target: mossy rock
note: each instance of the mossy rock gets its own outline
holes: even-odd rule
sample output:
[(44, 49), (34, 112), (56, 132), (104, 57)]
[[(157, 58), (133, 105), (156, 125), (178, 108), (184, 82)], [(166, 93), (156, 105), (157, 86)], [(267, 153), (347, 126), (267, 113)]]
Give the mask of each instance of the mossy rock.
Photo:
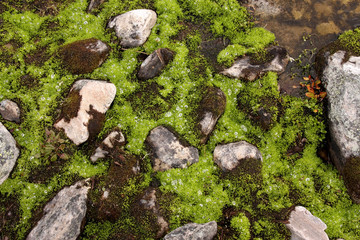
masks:
[(343, 169), (343, 175), (345, 183), (348, 189), (349, 194), (354, 202), (358, 204), (360, 204), (360, 157), (354, 157), (347, 160)]

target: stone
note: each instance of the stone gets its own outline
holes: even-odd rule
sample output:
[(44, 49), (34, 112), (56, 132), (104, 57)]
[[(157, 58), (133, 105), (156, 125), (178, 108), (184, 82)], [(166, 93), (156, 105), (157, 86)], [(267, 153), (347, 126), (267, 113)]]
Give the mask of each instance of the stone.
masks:
[(282, 11), (281, 7), (275, 4), (273, 0), (248, 0), (247, 2), (247, 6), (254, 8), (255, 14), (257, 15), (261, 15), (261, 17), (271, 17), (279, 15)]
[(153, 162), (153, 167), (154, 171), (164, 171), (173, 168), (185, 168), (194, 163), (198, 162), (199, 156), (198, 149), (189, 145), (189, 144), (183, 141), (180, 141), (178, 137), (171, 131), (167, 128), (163, 126), (159, 126), (151, 130), (145, 141), (151, 150), (151, 154)]
[(226, 95), (222, 92), (220, 88), (212, 87), (208, 88), (204, 97), (201, 101), (199, 107), (199, 127), (201, 134), (201, 138), (200, 143), (205, 144), (209, 136), (213, 131), (218, 120), (225, 110), (226, 104)]
[(20, 110), (17, 104), (10, 100), (6, 99), (0, 102), (0, 113), (2, 117), (6, 120), (11, 121), (18, 123), (20, 123)]
[(190, 223), (176, 229), (171, 232), (164, 237), (164, 240), (176, 240), (191, 239), (212, 240), (215, 236), (217, 233), (217, 224), (214, 220), (210, 222), (204, 224)]
[(88, 191), (90, 188), (88, 185), (88, 181), (84, 180), (78, 182), (70, 187), (66, 187), (59, 192), (44, 208), (44, 215), (35, 226), (27, 237), (27, 240), (49, 239), (57, 240), (68, 239), (66, 240), (76, 239), (79, 235), (82, 222), (86, 214), (87, 205), (86, 204)]
[(78, 145), (97, 135), (101, 129), (105, 118), (105, 114), (115, 97), (116, 92), (116, 88), (114, 84), (104, 81), (83, 79), (75, 82), (72, 87), (69, 94), (66, 99), (61, 112), (60, 119), (54, 125), (55, 128), (64, 130), (68, 138)]
[(294, 210), (290, 214), (289, 223), (284, 225), (291, 231), (291, 240), (330, 240), (325, 232), (325, 230), (327, 227), (325, 223), (324, 223), (318, 218), (314, 216), (305, 208), (301, 206), (296, 206)]
[(59, 56), (62, 61), (64, 67), (73, 74), (84, 74), (93, 72), (97, 68), (105, 61), (110, 51), (110, 47), (105, 43), (98, 39), (90, 38), (92, 39), (81, 40), (68, 44), (60, 48), (59, 52)]
[(100, 7), (100, 5), (104, 3), (106, 1), (104, 0), (90, 0), (90, 2), (87, 9), (87, 12), (90, 13), (94, 11)]
[(276, 46), (266, 50), (270, 56), (270, 60), (264, 63), (256, 64), (251, 64), (251, 57), (247, 56), (243, 57), (238, 60), (236, 60), (234, 64), (229, 68), (221, 72), (221, 74), (234, 78), (245, 79), (249, 81), (253, 81), (258, 77), (263, 74), (270, 71), (277, 72), (280, 74), (285, 71), (285, 69), (290, 59), (285, 48)]
[(101, 158), (105, 158), (114, 147), (121, 146), (125, 145), (125, 138), (121, 131), (119, 130), (114, 130), (116, 131), (112, 131), (103, 141), (100, 146), (96, 148), (95, 152), (93, 154), (90, 158), (91, 161), (94, 162)]
[(157, 15), (154, 11), (146, 9), (136, 9), (138, 10), (133, 10), (117, 16), (108, 23), (108, 28), (114, 28), (116, 35), (120, 40), (120, 44), (124, 47), (136, 47), (140, 46), (145, 43), (151, 32), (151, 30), (155, 25), (157, 19)]
[(258, 148), (250, 144), (245, 141), (240, 141), (238, 142), (230, 143), (216, 146), (214, 152), (214, 162), (224, 171), (230, 171), (234, 169), (239, 165), (242, 160), (247, 159), (256, 159), (262, 161), (262, 156)]
[(155, 77), (159, 75), (160, 75), (161, 72), (166, 66), (173, 58), (174, 54), (174, 52), (166, 48), (162, 48), (156, 50), (151, 54), (147, 57), (141, 65), (137, 75), (139, 79), (143, 80), (147, 80)]
[(325, 65), (322, 76), (322, 80), (326, 89), (328, 102), (328, 115), (330, 138), (330, 157), (340, 171), (341, 173), (346, 161), (350, 157), (360, 157), (360, 94), (360, 57), (350, 56), (347, 60), (345, 51), (338, 51), (331, 55), (325, 52)]
[(15, 164), (20, 152), (18, 148), (16, 146), (16, 142), (12, 135), (10, 133), (2, 123), (0, 121), (0, 185), (8, 178)]

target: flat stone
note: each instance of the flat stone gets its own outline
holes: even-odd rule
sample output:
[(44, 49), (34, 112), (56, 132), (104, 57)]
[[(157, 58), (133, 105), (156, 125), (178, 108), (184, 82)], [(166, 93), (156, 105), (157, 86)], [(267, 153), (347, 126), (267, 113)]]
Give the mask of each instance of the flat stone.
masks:
[(212, 87), (207, 89), (206, 93), (200, 103), (198, 113), (199, 111), (199, 126), (201, 133), (201, 144), (205, 144), (209, 136), (214, 129), (218, 120), (225, 110), (226, 104), (226, 95), (222, 92), (220, 88)]
[(243, 57), (238, 60), (229, 68), (221, 72), (221, 74), (234, 78), (245, 79), (249, 81), (253, 81), (254, 80), (261, 75), (267, 72), (271, 71), (280, 73), (284, 72), (289, 60), (289, 57), (285, 48), (275, 46), (267, 50), (270, 56), (271, 56), (271, 60), (267, 62), (260, 64), (251, 64), (251, 58), (248, 56)]
[(88, 185), (87, 181), (80, 181), (70, 187), (66, 187), (59, 192), (44, 208), (44, 215), (30, 233), (27, 237), (27, 240), (35, 240), (44, 239), (61, 240), (65, 239), (70, 240), (76, 240), (80, 233), (81, 224), (86, 214), (87, 205), (86, 207), (87, 193), (90, 188)]
[(94, 153), (90, 158), (92, 162), (96, 162), (98, 159), (105, 158), (109, 153), (114, 147), (121, 146), (125, 145), (125, 138), (121, 131), (119, 130), (114, 130), (116, 131), (112, 131), (103, 141), (99, 147), (97, 147)]
[(136, 9), (138, 10), (133, 10), (117, 16), (107, 24), (109, 28), (114, 28), (116, 35), (120, 40), (120, 44), (124, 47), (135, 47), (140, 46), (145, 43), (151, 32), (151, 30), (154, 26), (157, 20), (157, 16), (155, 12), (151, 10), (145, 9)]
[(211, 240), (214, 238), (217, 233), (217, 223), (214, 221), (209, 222), (204, 224), (190, 223), (183, 226), (174, 230), (168, 234), (164, 237), (164, 240), (181, 240), (188, 239)]
[(166, 48), (162, 48), (156, 50), (145, 59), (143, 63), (142, 63), (138, 72), (138, 78), (142, 80), (147, 80), (155, 77), (159, 75), (160, 75), (161, 72), (166, 66), (173, 58), (174, 54), (174, 52)]
[(105, 114), (115, 97), (116, 92), (116, 88), (114, 84), (105, 81), (91, 80), (78, 80), (73, 85), (67, 98), (64, 103), (60, 119), (54, 124), (55, 128), (64, 130), (66, 135), (77, 145), (78, 145), (97, 135), (101, 129), (105, 118)]
[(92, 39), (81, 40), (68, 44), (60, 48), (59, 55), (64, 67), (73, 74), (84, 74), (93, 72), (97, 68), (105, 61), (111, 48), (107, 44), (97, 39), (91, 38)]
[(6, 120), (11, 121), (18, 123), (20, 123), (20, 110), (17, 104), (10, 100), (6, 99), (0, 102), (0, 113), (2, 117)]
[(231, 143), (216, 146), (214, 152), (214, 162), (224, 171), (230, 171), (234, 169), (239, 165), (242, 160), (247, 159), (257, 159), (262, 161), (262, 157), (260, 152), (257, 147), (248, 143), (244, 141), (237, 142)]
[(12, 135), (10, 133), (2, 123), (0, 121), (0, 185), (8, 178), (15, 164), (20, 152), (18, 148), (16, 146), (16, 142)]
[(305, 208), (301, 206), (297, 206), (290, 214), (289, 223), (284, 225), (291, 231), (291, 240), (330, 240), (325, 232), (325, 230), (327, 227), (325, 223), (324, 223), (318, 218), (314, 216)]
[(171, 131), (167, 128), (163, 126), (159, 126), (153, 129), (152, 129), (146, 139), (146, 143), (150, 146), (153, 163), (153, 167), (154, 171), (163, 171), (167, 170), (171, 168), (185, 168), (194, 163), (198, 162), (199, 158), (198, 150), (194, 147), (190, 146), (186, 142), (182, 141), (180, 142), (179, 138)]

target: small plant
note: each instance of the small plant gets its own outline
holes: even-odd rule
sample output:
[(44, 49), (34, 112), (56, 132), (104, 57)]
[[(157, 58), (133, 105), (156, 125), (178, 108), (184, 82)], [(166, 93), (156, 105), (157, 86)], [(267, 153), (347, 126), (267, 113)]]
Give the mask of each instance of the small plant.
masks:
[(308, 77), (304, 77), (302, 78), (306, 81), (299, 84), (303, 87), (306, 87), (308, 91), (305, 95), (310, 98), (313, 98), (321, 101), (326, 97), (327, 93), (324, 91), (321, 80), (317, 77), (314, 79), (310, 74)]
[(69, 144), (69, 141), (62, 138), (60, 134), (61, 133), (56, 133), (52, 130), (45, 129), (46, 140), (44, 144), (41, 147), (40, 154), (35, 157), (39, 157), (42, 156), (47, 159), (50, 159), (50, 162), (56, 161), (58, 158), (65, 160), (69, 159), (69, 155), (65, 152), (66, 144)]

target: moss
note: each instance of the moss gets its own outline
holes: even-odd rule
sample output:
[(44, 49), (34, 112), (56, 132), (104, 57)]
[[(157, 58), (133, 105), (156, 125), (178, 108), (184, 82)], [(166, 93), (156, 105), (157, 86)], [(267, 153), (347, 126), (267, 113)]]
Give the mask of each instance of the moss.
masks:
[(235, 229), (238, 233), (238, 235), (236, 235), (235, 234), (234, 239), (245, 240), (249, 240), (251, 237), (250, 231), (250, 227), (251, 225), (249, 219), (244, 215), (246, 214), (242, 213), (237, 216), (231, 219), (231, 227)]

